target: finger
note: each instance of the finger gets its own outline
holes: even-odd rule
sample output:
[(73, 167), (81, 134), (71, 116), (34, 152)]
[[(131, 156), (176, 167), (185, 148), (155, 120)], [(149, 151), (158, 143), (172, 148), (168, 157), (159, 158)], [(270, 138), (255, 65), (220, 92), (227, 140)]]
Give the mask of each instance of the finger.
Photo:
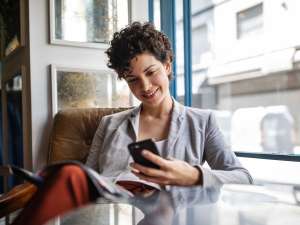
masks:
[(165, 177), (165, 171), (160, 169), (156, 169), (148, 167), (143, 166), (137, 163), (132, 163), (131, 166), (133, 169), (139, 171), (139, 173), (142, 173), (148, 176), (155, 177)]
[(160, 168), (164, 168), (166, 167), (168, 162), (166, 162), (168, 161), (159, 156), (147, 150), (143, 150), (142, 152), (142, 156), (147, 159), (149, 160), (160, 167)]
[(131, 171), (136, 173), (140, 173), (141, 172), (137, 169), (132, 167), (130, 167)]
[(167, 185), (171, 184), (169, 180), (161, 178), (151, 177), (146, 175), (142, 173), (135, 173), (133, 172), (136, 176), (143, 180), (161, 185)]

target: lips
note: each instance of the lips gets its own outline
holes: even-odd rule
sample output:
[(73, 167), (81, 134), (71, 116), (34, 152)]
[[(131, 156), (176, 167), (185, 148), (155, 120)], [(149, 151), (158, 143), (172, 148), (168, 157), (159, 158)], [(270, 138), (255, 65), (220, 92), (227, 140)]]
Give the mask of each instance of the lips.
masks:
[(155, 95), (158, 90), (158, 88), (150, 92), (144, 93), (141, 95), (146, 98), (151, 98)]

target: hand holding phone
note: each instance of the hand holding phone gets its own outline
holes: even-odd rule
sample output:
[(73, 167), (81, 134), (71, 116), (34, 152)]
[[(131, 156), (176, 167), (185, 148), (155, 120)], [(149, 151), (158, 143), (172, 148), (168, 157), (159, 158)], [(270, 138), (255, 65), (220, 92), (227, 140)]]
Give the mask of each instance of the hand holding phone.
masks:
[(137, 141), (139, 142), (134, 142), (128, 145), (128, 148), (131, 155), (136, 163), (143, 165), (143, 166), (152, 168), (159, 169), (159, 166), (150, 161), (142, 156), (142, 154), (141, 154), (143, 150), (147, 150), (159, 156), (159, 153), (155, 144), (153, 140), (151, 139), (145, 139), (147, 140)]

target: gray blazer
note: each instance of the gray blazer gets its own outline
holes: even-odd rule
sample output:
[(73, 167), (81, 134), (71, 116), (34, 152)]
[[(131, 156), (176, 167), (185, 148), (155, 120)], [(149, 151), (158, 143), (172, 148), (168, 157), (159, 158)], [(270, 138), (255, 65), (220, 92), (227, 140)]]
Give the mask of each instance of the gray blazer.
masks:
[[(199, 166), (203, 173), (203, 186), (211, 186), (229, 183), (242, 183), (247, 184), (252, 183), (252, 179), (249, 173), (241, 164), (233, 152), (226, 147), (223, 136), (217, 125), (216, 120), (211, 111), (188, 107), (187, 108), (174, 100), (174, 103), (170, 127), (166, 148), (161, 153), (164, 158), (170, 157), (185, 161), (192, 165)], [(113, 180), (123, 172), (128, 169), (128, 165), (132, 160), (127, 149), (127, 145), (132, 142), (137, 140), (140, 106), (132, 109), (103, 117), (95, 134), (86, 164), (99, 172), (100, 174)], [(211, 169), (202, 167), (205, 161), (208, 163)]]

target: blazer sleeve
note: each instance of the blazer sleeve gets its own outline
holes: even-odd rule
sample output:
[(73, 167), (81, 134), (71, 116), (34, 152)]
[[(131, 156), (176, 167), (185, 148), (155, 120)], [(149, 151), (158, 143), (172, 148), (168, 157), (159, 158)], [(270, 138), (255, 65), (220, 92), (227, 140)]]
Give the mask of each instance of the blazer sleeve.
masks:
[(206, 128), (204, 154), (205, 159), (210, 167), (210, 169), (201, 167), (200, 168), (202, 171), (203, 186), (211, 186), (220, 185), (228, 183), (249, 184), (253, 182), (252, 178), (249, 172), (243, 167), (234, 153), (231, 149), (226, 146), (224, 138), (217, 124), (216, 119), (212, 112), (211, 112), (208, 117)]
[(105, 118), (103, 117), (100, 122), (97, 129), (92, 142), (87, 160), (85, 164), (87, 166), (92, 168), (97, 171), (99, 171), (99, 165), (98, 165), (100, 154), (102, 147), (103, 140), (105, 135), (104, 136), (105, 124)]

